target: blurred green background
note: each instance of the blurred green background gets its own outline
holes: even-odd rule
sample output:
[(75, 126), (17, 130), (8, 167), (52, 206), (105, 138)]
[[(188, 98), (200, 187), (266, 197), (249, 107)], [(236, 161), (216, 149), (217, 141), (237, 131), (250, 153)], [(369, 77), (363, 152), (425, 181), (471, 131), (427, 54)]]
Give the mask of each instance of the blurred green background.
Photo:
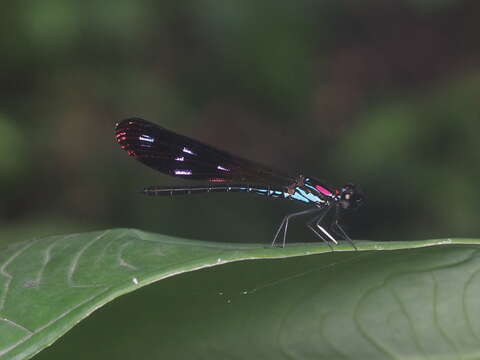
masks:
[[(209, 1), (82, 1), (47, 0), (35, 2), (6, 2), (0, 13), (0, 237), (2, 242), (57, 233), (119, 227), (131, 227), (195, 239), (243, 242), (269, 242), (283, 215), (300, 209), (296, 204), (240, 194), (223, 194), (170, 198), (146, 198), (136, 192), (145, 185), (176, 184), (180, 181), (155, 172), (128, 157), (113, 140), (114, 123), (126, 117), (140, 116), (173, 130), (287, 172), (315, 176), (338, 186), (350, 181), (362, 185), (368, 199), (364, 207), (344, 220), (351, 237), (375, 240), (402, 240), (457, 236), (478, 236), (480, 207), (478, 134), (480, 130), (480, 89), (480, 2), (475, 0), (341, 1)], [(297, 221), (290, 240), (314, 240)]]

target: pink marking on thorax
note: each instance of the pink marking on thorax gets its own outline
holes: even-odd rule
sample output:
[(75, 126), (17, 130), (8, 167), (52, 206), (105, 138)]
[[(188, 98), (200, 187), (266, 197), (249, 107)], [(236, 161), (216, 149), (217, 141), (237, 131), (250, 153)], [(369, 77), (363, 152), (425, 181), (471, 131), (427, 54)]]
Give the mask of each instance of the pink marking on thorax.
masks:
[(315, 188), (321, 193), (326, 196), (331, 196), (333, 195), (332, 192), (331, 192), (325, 188), (319, 185), (315, 185)]

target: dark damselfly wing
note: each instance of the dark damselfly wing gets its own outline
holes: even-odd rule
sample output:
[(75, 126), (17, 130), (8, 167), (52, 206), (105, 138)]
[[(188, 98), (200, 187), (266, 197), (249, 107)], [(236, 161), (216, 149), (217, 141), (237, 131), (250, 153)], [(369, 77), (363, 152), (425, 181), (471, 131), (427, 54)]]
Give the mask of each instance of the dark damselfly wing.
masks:
[(278, 173), (265, 166), (233, 155), (190, 138), (165, 129), (155, 124), (139, 118), (131, 118), (119, 122), (116, 127), (116, 138), (122, 149), (142, 163), (156, 170), (169, 175), (189, 179), (207, 181), (213, 183), (231, 182), (265, 184), (284, 187), (293, 184), (296, 179)]

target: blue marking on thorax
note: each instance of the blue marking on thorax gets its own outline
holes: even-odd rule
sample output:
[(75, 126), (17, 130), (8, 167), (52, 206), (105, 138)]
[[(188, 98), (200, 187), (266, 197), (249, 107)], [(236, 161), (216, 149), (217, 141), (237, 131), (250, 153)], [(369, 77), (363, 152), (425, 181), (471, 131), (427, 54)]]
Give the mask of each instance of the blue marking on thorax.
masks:
[[(307, 187), (312, 190), (317, 191), (315, 187), (310, 184), (306, 183), (305, 182), (304, 186)], [(306, 180), (308, 180), (307, 178)]]
[(295, 187), (295, 193), (292, 195), (290, 195), (291, 198), (297, 200), (307, 203), (315, 202), (315, 203), (319, 202), (323, 202), (325, 201), (318, 196), (312, 193), (308, 192), (307, 192), (303, 189), (299, 187)]

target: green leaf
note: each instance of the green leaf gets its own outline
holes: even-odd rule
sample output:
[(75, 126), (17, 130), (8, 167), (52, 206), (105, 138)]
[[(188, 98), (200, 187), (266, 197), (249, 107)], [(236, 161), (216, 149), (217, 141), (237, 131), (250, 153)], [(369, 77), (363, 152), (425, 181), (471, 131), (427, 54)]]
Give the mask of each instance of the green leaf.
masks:
[[(115, 346), (108, 346), (110, 358), (125, 358), (132, 346), (146, 350), (149, 356), (176, 359), (244, 358), (249, 359), (324, 359), (447, 358), (476, 358), (480, 356), (480, 328), (478, 300), (480, 296), (478, 240), (440, 240), (393, 243), (356, 242), (360, 251), (353, 251), (348, 244), (338, 245), (333, 253), (323, 244), (289, 244), (284, 250), (263, 245), (224, 244), (185, 240), (133, 230), (118, 229), (101, 232), (50, 237), (11, 245), (0, 252), (0, 359), (29, 358), (51, 344), (84, 318), (116, 297), (162, 279), (154, 296), (149, 296), (151, 305), (129, 311), (121, 301), (112, 305), (123, 309), (115, 312), (116, 325), (103, 328), (101, 315), (97, 323), (94, 316), (79, 327), (92, 334), (85, 344), (75, 345), (68, 337), (45, 352), (51, 359), (57, 348), (68, 347), (70, 355), (76, 353), (83, 359), (89, 352), (101, 354), (102, 342), (109, 341)], [(93, 329), (103, 331), (102, 338)], [(255, 259), (265, 260), (227, 263)]]

